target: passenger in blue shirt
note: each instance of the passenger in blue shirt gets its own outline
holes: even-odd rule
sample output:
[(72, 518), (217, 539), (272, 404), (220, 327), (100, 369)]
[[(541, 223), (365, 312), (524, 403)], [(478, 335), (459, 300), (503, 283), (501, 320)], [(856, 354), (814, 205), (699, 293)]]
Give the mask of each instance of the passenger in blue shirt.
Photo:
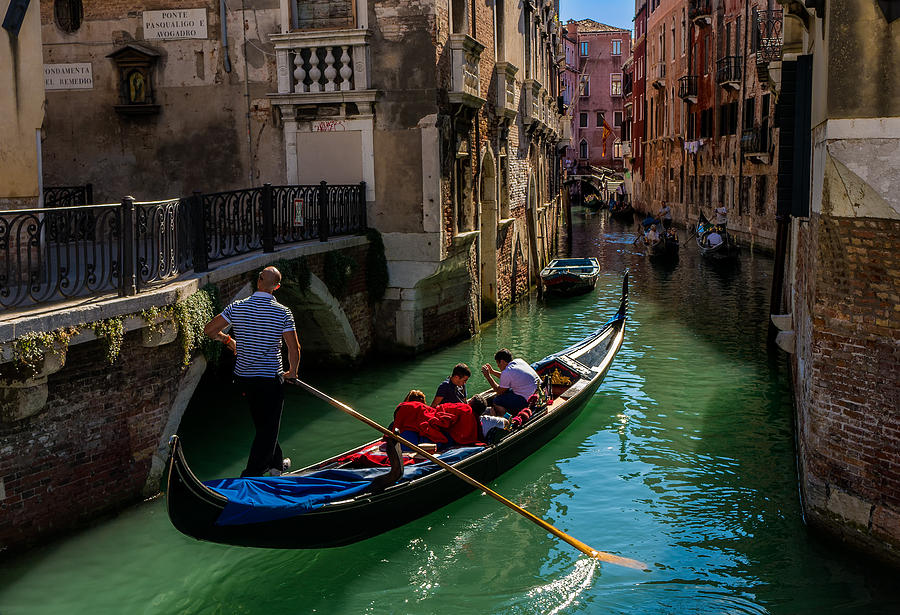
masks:
[(453, 369), (450, 377), (440, 384), (430, 407), (436, 407), (440, 404), (445, 403), (468, 403), (466, 388), (466, 383), (470, 377), (471, 373), (469, 367), (464, 363), (459, 363)]

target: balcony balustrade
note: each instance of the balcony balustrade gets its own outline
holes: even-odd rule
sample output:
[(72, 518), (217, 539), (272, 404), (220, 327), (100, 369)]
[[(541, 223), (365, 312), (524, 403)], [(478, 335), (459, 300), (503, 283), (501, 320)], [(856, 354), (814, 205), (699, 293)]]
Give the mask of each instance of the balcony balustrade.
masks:
[(717, 61), (717, 83), (723, 87), (735, 89), (739, 90), (742, 72), (742, 66), (741, 64), (742, 56), (737, 55), (735, 56), (727, 56), (722, 58)]
[(756, 64), (766, 64), (781, 60), (782, 54), (783, 36), (782, 32), (783, 22), (783, 10), (762, 10), (756, 12), (758, 39), (758, 45), (756, 53)]
[(771, 140), (770, 129), (767, 124), (743, 130), (740, 143), (741, 151), (745, 158), (749, 158), (765, 164), (770, 163), (770, 144)]
[(359, 92), (370, 91), (369, 30), (333, 30), (310, 32), (291, 32), (270, 35), (275, 48), (279, 95), (301, 95), (305, 103), (326, 103), (360, 99)]
[(700, 26), (712, 24), (712, 4), (711, 0), (689, 0), (688, 7), (688, 11), (689, 19), (697, 25)]
[(679, 85), (678, 96), (682, 99), (693, 104), (697, 103), (698, 91), (698, 75), (688, 75), (686, 76), (682, 76), (679, 80)]
[(666, 62), (659, 62), (652, 68), (652, 76), (653, 78), (652, 83), (653, 87), (660, 89), (665, 88), (666, 78)]
[(481, 82), (480, 65), (481, 54), (486, 47), (467, 34), (450, 34), (451, 67), (451, 86), (448, 93), (450, 102), (472, 108), (477, 109), (481, 107), (486, 100), (481, 96), (480, 86)]
[(495, 66), (495, 87), (497, 95), (496, 106), (498, 115), (513, 120), (517, 114), (516, 85), (515, 78), (519, 68), (508, 62), (498, 62)]
[(532, 79), (526, 79), (523, 88), (524, 103), (523, 108), (524, 114), (523, 123), (528, 126), (535, 126), (541, 122), (542, 114), (541, 105), (543, 86), (539, 81)]

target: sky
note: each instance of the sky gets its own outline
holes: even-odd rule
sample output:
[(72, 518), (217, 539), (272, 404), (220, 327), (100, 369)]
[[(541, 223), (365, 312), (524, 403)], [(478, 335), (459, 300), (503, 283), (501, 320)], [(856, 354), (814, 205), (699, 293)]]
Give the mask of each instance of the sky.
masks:
[(633, 25), (635, 0), (560, 0), (560, 18), (563, 24), (570, 19), (577, 20), (587, 18), (609, 25), (631, 30)]

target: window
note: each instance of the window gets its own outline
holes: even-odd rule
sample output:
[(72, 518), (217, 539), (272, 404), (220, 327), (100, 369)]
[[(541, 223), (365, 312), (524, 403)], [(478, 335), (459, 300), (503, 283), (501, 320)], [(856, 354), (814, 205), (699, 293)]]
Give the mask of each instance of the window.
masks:
[(622, 41), (620, 40), (613, 40), (612, 43), (612, 55), (616, 56), (621, 55), (621, 45)]
[(54, 3), (54, 14), (56, 23), (59, 28), (68, 33), (73, 33), (79, 29), (83, 19), (83, 8), (81, 0), (56, 0)]
[(587, 159), (589, 151), (588, 150), (588, 145), (586, 139), (581, 139), (579, 146), (579, 157), (583, 159)]
[(581, 112), (579, 115), (579, 127), (583, 128), (587, 128), (588, 124), (588, 114), (585, 112)]
[(611, 73), (611, 79), (610, 94), (613, 96), (622, 96), (622, 89), (623, 77), (621, 73)]
[(617, 139), (614, 143), (613, 148), (613, 158), (622, 158), (622, 146), (621, 141)]
[(623, 112), (619, 111), (615, 111), (614, 114), (614, 126), (617, 127), (621, 127), (623, 122)]
[(588, 97), (590, 96), (590, 80), (588, 76), (582, 76), (581, 82), (582, 84), (581, 92), (583, 96)]
[(467, 31), (466, 22), (466, 4), (465, 0), (452, 0), (451, 10), (452, 30), (455, 33), (464, 33)]
[(757, 176), (756, 197), (756, 210), (757, 214), (765, 214), (766, 210), (767, 190), (767, 176), (763, 175)]
[(600, 128), (602, 127), (605, 121), (605, 117), (603, 112), (597, 112), (596, 117), (596, 125), (599, 129)]
[(580, 54), (583, 58), (584, 57), (588, 56), (589, 47), (588, 46), (588, 42), (581, 42), (580, 45)]

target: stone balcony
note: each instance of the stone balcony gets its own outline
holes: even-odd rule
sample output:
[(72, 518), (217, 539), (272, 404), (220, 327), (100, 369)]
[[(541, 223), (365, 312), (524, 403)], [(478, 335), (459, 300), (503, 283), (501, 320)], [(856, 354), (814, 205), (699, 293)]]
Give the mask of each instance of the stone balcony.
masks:
[(365, 29), (290, 32), (270, 35), (270, 39), (275, 46), (278, 92), (270, 96), (277, 103), (308, 104), (331, 104), (347, 102), (374, 102), (376, 92), (371, 89), (370, 78), (371, 68), (369, 40), (371, 32)]
[(542, 84), (538, 81), (533, 79), (526, 79), (523, 86), (523, 95), (524, 99), (523, 110), (524, 113), (523, 122), (526, 126), (533, 127), (537, 127), (541, 122), (543, 116), (542, 103), (542, 93), (544, 89)]
[(509, 62), (498, 62), (495, 66), (495, 84), (497, 96), (496, 107), (498, 116), (511, 120), (515, 119), (517, 112), (516, 84), (515, 77), (519, 69)]
[(449, 44), (451, 55), (451, 83), (448, 95), (451, 103), (478, 110), (485, 102), (480, 90), (481, 84), (480, 59), (485, 46), (467, 34), (451, 34)]

